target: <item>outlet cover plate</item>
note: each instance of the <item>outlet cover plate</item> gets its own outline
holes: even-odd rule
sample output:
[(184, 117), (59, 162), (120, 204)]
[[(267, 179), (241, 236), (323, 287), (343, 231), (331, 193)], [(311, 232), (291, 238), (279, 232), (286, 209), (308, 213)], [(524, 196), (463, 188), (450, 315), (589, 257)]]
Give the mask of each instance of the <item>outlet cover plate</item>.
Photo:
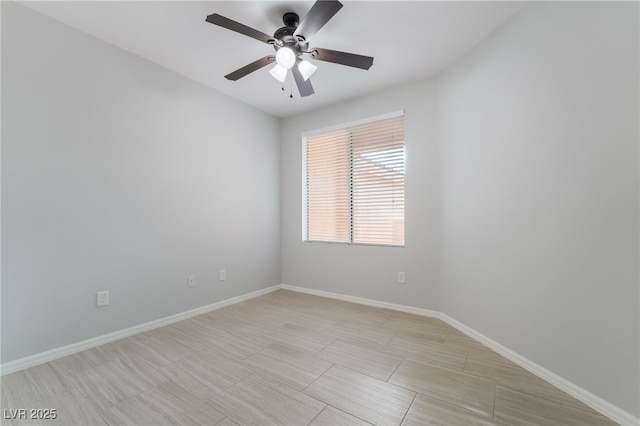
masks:
[(97, 307), (107, 306), (109, 303), (109, 291), (99, 291), (101, 292), (97, 292)]

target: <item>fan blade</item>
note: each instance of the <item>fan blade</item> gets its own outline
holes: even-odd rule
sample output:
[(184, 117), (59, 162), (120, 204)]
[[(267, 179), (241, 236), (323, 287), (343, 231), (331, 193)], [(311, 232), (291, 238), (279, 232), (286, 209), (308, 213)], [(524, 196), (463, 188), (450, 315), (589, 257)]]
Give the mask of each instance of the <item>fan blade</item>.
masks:
[(367, 70), (372, 66), (374, 57), (360, 55), (344, 52), (318, 48), (314, 48), (311, 54), (312, 58), (322, 61), (332, 62), (338, 64), (359, 68)]
[(208, 15), (206, 19), (207, 22), (214, 24), (253, 38), (263, 42), (268, 43), (275, 41), (273, 37), (264, 33), (242, 24), (220, 15), (216, 13), (213, 14)]
[(305, 81), (302, 75), (297, 66), (292, 68), (292, 73), (293, 75), (300, 93), (301, 97), (305, 97), (314, 94), (314, 90), (309, 79)]
[(330, 1), (317, 0), (307, 14), (302, 20), (294, 33), (294, 36), (302, 36), (308, 40), (330, 20), (343, 6), (338, 0)]
[(275, 60), (275, 56), (266, 56), (255, 61), (229, 74), (224, 77), (229, 80), (235, 81), (263, 67), (267, 65)]

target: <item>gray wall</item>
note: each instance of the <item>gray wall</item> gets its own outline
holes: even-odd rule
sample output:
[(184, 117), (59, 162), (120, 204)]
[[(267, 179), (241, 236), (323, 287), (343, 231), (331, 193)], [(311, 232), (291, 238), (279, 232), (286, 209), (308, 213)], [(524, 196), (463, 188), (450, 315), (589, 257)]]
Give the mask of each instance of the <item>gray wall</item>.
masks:
[(441, 86), (442, 252), (441, 310), (524, 356), (635, 415), (640, 414), (639, 233), (639, 107), (639, 3), (540, 3), (530, 4), (445, 75)]
[[(438, 191), (437, 96), (435, 85), (427, 81), (394, 88), (361, 98), (295, 117), (284, 119), (282, 125), (281, 169), (282, 219), (282, 283), (320, 290), (431, 309), (438, 309), (438, 272), (439, 220)], [(407, 156), (406, 171), (405, 248), (302, 242), (302, 150), (301, 133), (355, 120), (397, 111), (405, 109), (405, 141)], [(397, 271), (406, 272), (406, 283), (397, 284)]]
[[(2, 1), (2, 363), (153, 320), (280, 283), (279, 213), (279, 120), (156, 65), (61, 24), (14, 3)], [(95, 297), (98, 290), (110, 290), (111, 305), (105, 308), (95, 308)], [(186, 282), (188, 273), (196, 275), (196, 287), (187, 289)], [(226, 267), (229, 280), (220, 283), (217, 272)]]

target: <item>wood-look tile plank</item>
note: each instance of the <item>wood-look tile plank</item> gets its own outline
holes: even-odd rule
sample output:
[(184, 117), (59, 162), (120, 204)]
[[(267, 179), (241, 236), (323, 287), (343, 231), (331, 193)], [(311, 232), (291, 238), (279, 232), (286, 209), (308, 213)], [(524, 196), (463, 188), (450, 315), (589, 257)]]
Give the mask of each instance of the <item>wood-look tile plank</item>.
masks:
[(468, 349), (448, 346), (446, 344), (428, 340), (419, 341), (414, 339), (408, 339), (397, 334), (384, 348), (384, 351), (390, 353), (402, 356), (412, 360), (458, 370), (463, 370), (467, 359)]
[[(101, 411), (101, 416), (104, 421), (109, 425), (128, 426), (139, 426), (137, 422), (130, 418), (128, 416), (115, 406), (109, 408)], [(80, 425), (83, 426), (88, 426), (86, 425)]]
[(192, 330), (180, 328), (176, 324), (172, 324), (145, 332), (143, 337), (151, 337), (163, 341), (167, 338), (176, 343), (195, 352), (203, 350), (204, 347), (200, 341), (198, 334), (193, 332)]
[(502, 420), (511, 425), (532, 426), (555, 426), (559, 425), (572, 426), (612, 426), (617, 424), (594, 411), (590, 412), (544, 398), (531, 394), (497, 386), (495, 401), (495, 417)]
[(100, 365), (92, 369), (79, 371), (64, 378), (66, 384), (71, 390), (76, 390), (99, 409), (107, 409), (116, 404), (150, 389), (159, 384), (168, 380), (167, 378), (149, 364), (145, 364), (142, 360), (138, 365), (126, 364), (119, 360)]
[(447, 369), (428, 364), (405, 359), (396, 370), (388, 382), (423, 394), (475, 412), (489, 417), (493, 416), (493, 405), (495, 386), (493, 382), (455, 370)]
[[(143, 339), (137, 335), (138, 336), (124, 338), (104, 344), (94, 349), (99, 349), (105, 357), (94, 357), (94, 362), (86, 363), (88, 362), (78, 363), (73, 360), (65, 365), (56, 365), (56, 369), (62, 372), (67, 368), (74, 370), (90, 368), (112, 361), (121, 361), (127, 363), (131, 362), (133, 360), (143, 360), (149, 364), (149, 360), (144, 359), (144, 357), (137, 354), (135, 350), (129, 345)], [(57, 363), (61, 360), (56, 360), (52, 362), (52, 364)]]
[(389, 378), (404, 357), (390, 353), (386, 353), (382, 351), (382, 346), (373, 344), (369, 344), (358, 342), (349, 342), (338, 339), (326, 347), (316, 355), (318, 358), (385, 381)]
[(177, 425), (178, 423), (167, 417), (163, 413), (156, 410), (149, 406), (138, 396), (129, 399), (117, 404), (109, 409), (109, 421), (118, 421), (117, 424), (132, 425)]
[(202, 315), (173, 324), (174, 327), (182, 331), (191, 335), (207, 348), (228, 353), (230, 357), (236, 357), (243, 358), (260, 350), (269, 345), (256, 343), (254, 338), (250, 339), (246, 337), (232, 333), (230, 333), (221, 326), (203, 321)]
[(124, 338), (84, 351), (72, 355), (57, 359), (48, 363), (51, 367), (59, 376), (63, 378), (63, 382), (68, 385), (68, 378), (73, 377), (84, 371), (88, 371), (109, 363), (119, 361), (140, 374), (145, 376), (149, 371), (152, 375), (156, 369), (144, 356), (138, 353), (130, 345), (135, 343), (136, 339)]
[(56, 372), (62, 376), (76, 371), (89, 369), (118, 359), (109, 351), (104, 349), (108, 348), (112, 345), (103, 345), (86, 350), (60, 358), (48, 363)]
[(107, 425), (106, 421), (102, 417), (100, 411), (96, 408), (77, 391), (73, 390), (66, 390), (55, 395), (55, 396), (41, 403), (41, 408), (55, 408), (57, 415), (55, 420), (42, 422), (43, 424), (60, 425)]
[(341, 339), (346, 340), (359, 341), (367, 343), (372, 343), (382, 345), (386, 345), (396, 334), (394, 330), (381, 328), (380, 324), (374, 322), (370, 322), (359, 320), (352, 320), (348, 322), (339, 323), (325, 330), (324, 333), (328, 334)]
[(494, 382), (502, 386), (522, 391), (555, 401), (562, 401), (566, 404), (589, 411), (592, 410), (574, 398), (507, 359), (494, 352), (485, 348), (483, 349), (470, 349), (465, 365), (464, 371), (470, 374), (485, 378)]
[(332, 406), (373, 424), (392, 425), (399, 425), (415, 396), (415, 392), (403, 388), (338, 366), (332, 367), (304, 390), (305, 393), (318, 399)]
[(320, 376), (324, 372), (331, 367), (331, 363), (318, 358), (314, 357), (312, 352), (302, 351), (294, 347), (281, 344), (273, 344), (262, 351), (244, 360), (242, 364), (256, 371), (276, 377), (291, 386), (297, 389), (303, 389)]
[(315, 398), (311, 397), (305, 393), (287, 385), (285, 382), (278, 378), (270, 375), (257, 372), (246, 379), (268, 389), (275, 389), (280, 392), (298, 402), (308, 406), (315, 410), (319, 413), (326, 407), (325, 403)]
[(238, 309), (234, 312), (230, 313), (226, 311), (219, 311), (202, 315), (196, 318), (206, 325), (211, 327), (246, 336), (258, 337), (284, 324), (286, 321), (280, 317), (277, 313), (268, 312), (262, 306), (256, 308), (243, 310)]
[(257, 376), (251, 376), (212, 398), (210, 402), (211, 406), (239, 425), (280, 425), (284, 426), (295, 425), (307, 425), (324, 409), (326, 405), (285, 385), (273, 386), (273, 381), (265, 380)]
[(213, 408), (203, 399), (172, 382), (167, 382), (120, 403), (115, 408), (139, 425), (150, 424), (158, 425), (162, 424), (185, 425), (215, 424), (223, 420), (225, 416)]
[(295, 309), (289, 309), (289, 312), (283, 317), (288, 322), (282, 325), (285, 326), (295, 325), (318, 332), (320, 332), (336, 324), (337, 322), (336, 318), (332, 317), (326, 312), (322, 313), (317, 310), (313, 310), (299, 311)]
[(356, 321), (364, 321), (374, 323), (381, 325), (384, 324), (393, 314), (395, 312), (388, 309), (364, 305), (352, 304), (344, 305), (334, 313), (335, 317), (339, 319), (339, 321), (343, 323), (348, 322), (351, 320)]
[(371, 426), (371, 423), (365, 421), (335, 408), (331, 406), (327, 406), (308, 426)]
[(265, 334), (264, 339), (273, 343), (282, 343), (291, 346), (297, 347), (303, 350), (315, 353), (321, 350), (326, 346), (334, 341), (335, 337), (317, 330), (313, 328), (309, 328), (303, 325), (287, 323), (282, 326)]
[(466, 335), (461, 332), (457, 330), (452, 328), (452, 329), (445, 339), (445, 345), (469, 350), (474, 348), (477, 349), (488, 349), (484, 345), (479, 342), (471, 337)]
[(455, 406), (418, 394), (414, 402), (408, 412), (401, 426), (508, 426), (507, 424), (495, 419), (480, 415), (462, 408)]
[[(283, 297), (286, 293), (295, 293), (291, 292), (284, 291), (278, 292), (277, 296), (282, 299), (278, 302), (290, 312), (296, 314), (300, 314), (308, 316), (316, 321), (318, 331), (322, 330), (341, 321), (341, 317), (338, 317), (338, 312), (346, 307), (347, 308), (352, 305), (347, 302), (337, 300), (333, 300), (322, 297), (303, 294), (293, 300)], [(309, 327), (313, 324), (304, 323), (305, 326)]]
[(240, 381), (252, 373), (253, 371), (242, 364), (241, 360), (230, 356), (227, 352), (208, 349), (207, 350), (195, 353), (189, 357), (195, 360), (202, 364), (206, 369), (215, 370), (223, 377), (225, 377), (229, 380), (236, 382)]
[(195, 348), (194, 346), (188, 347), (176, 341), (167, 335), (160, 337), (157, 334), (150, 337), (145, 335), (145, 337), (126, 344), (129, 349), (138, 356), (142, 357), (148, 362), (158, 367), (162, 367), (175, 362), (190, 355), (195, 351), (205, 350), (206, 346), (199, 344)]
[(451, 327), (439, 320), (432, 318), (408, 314), (402, 315), (393, 314), (382, 326), (382, 328), (392, 330), (398, 335), (407, 339), (411, 339), (419, 341), (430, 341), (444, 343), (447, 336), (451, 332)]
[(198, 335), (203, 345), (209, 348), (227, 353), (231, 356), (242, 359), (252, 355), (267, 347), (269, 343), (263, 339), (257, 339), (256, 336), (246, 335), (236, 332), (232, 332), (225, 329), (218, 324), (214, 324), (202, 321), (201, 317), (195, 317), (191, 319), (198, 329)]
[(208, 351), (203, 351), (162, 368), (160, 371), (169, 379), (203, 399), (208, 399), (230, 387), (253, 373), (253, 371), (239, 363), (218, 353), (206, 350)]
[(49, 363), (46, 363), (24, 370), (3, 376), (0, 381), (1, 391), (1, 398), (2, 408), (11, 409), (28, 408), (37, 407), (39, 402), (49, 398), (66, 389), (65, 384), (61, 376), (56, 373)]
[(287, 305), (276, 301), (261, 297), (242, 302), (221, 310), (206, 314), (205, 318), (210, 317), (215, 318), (215, 321), (224, 323), (225, 319), (229, 320), (232, 327), (236, 328), (240, 326), (242, 331), (249, 334), (262, 334), (279, 327), (291, 320), (291, 317), (294, 313)]

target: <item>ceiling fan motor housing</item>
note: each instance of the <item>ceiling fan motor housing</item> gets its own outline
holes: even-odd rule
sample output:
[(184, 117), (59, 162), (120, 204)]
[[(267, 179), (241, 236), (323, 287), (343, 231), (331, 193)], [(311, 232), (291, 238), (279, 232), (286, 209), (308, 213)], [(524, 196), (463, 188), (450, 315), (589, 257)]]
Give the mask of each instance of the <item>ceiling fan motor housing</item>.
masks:
[(283, 22), (285, 26), (275, 31), (274, 36), (275, 39), (280, 41), (280, 43), (274, 43), (274, 47), (276, 51), (283, 47), (288, 47), (295, 51), (297, 56), (306, 51), (308, 46), (308, 44), (302, 36), (293, 36), (299, 24), (299, 15), (293, 12), (288, 12), (283, 15)]

